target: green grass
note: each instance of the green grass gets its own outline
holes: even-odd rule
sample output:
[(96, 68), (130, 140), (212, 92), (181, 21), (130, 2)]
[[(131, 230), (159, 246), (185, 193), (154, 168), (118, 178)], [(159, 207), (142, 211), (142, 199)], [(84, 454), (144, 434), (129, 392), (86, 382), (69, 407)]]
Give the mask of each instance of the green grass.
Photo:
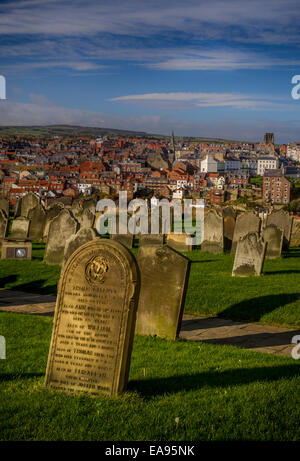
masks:
[[(185, 305), (185, 312), (206, 316), (218, 316), (235, 320), (241, 320), (292, 327), (300, 327), (300, 248), (293, 248), (282, 257), (274, 260), (265, 260), (262, 277), (232, 277), (231, 274), (234, 260), (234, 256), (227, 254), (212, 255), (198, 250), (185, 253), (192, 261), (189, 281)], [(49, 266), (43, 263), (44, 244), (33, 244), (33, 261), (0, 261), (0, 287), (44, 294), (56, 294), (61, 267), (57, 266)], [(137, 253), (136, 246), (132, 251), (136, 257)]]
[(0, 333), (7, 338), (7, 360), (0, 360), (0, 440), (123, 440), (127, 441), (210, 440), (300, 440), (299, 416), (300, 402), (299, 386), (300, 382), (300, 364), (292, 358), (242, 350), (233, 347), (183, 341), (170, 342), (151, 337), (135, 337), (127, 392), (120, 397), (89, 397), (82, 395), (72, 396), (43, 388), (44, 378), (52, 326), (52, 318), (0, 312)]

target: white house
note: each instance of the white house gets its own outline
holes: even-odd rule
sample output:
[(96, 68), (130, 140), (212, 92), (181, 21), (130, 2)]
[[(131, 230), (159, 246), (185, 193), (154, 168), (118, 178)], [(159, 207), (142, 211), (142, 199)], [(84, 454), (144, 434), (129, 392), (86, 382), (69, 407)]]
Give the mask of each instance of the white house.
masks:
[(259, 176), (263, 176), (265, 171), (265, 170), (276, 169), (278, 168), (278, 159), (275, 157), (271, 157), (265, 156), (267, 157), (262, 157), (258, 158), (257, 167), (257, 175)]
[(211, 155), (207, 155), (205, 159), (201, 161), (201, 172), (210, 173), (217, 173), (218, 169), (218, 163)]

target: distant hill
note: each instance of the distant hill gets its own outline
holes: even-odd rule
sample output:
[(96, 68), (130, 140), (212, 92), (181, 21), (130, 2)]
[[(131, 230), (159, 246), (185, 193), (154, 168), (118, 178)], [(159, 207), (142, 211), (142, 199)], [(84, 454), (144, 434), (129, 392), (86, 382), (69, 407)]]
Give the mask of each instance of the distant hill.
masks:
[[(135, 137), (139, 137), (160, 139), (169, 138), (171, 135), (161, 135), (144, 132), (109, 128), (92, 127), (88, 127), (72, 125), (49, 125), (45, 126), (0, 126), (0, 136), (11, 136), (46, 137), (61, 136), (65, 137), (74, 136), (87, 136), (91, 137), (104, 136)], [(242, 142), (244, 141), (232, 140), (227, 140), (219, 138), (198, 137), (178, 136), (174, 137), (178, 139), (194, 142), (198, 141), (199, 142)]]

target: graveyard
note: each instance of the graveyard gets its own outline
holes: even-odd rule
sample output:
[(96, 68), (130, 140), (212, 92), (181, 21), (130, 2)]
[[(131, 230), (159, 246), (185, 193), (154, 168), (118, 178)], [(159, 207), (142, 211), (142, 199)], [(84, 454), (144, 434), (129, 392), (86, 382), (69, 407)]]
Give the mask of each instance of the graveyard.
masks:
[(9, 216), (2, 211), (2, 250), (0, 264), (0, 333), (6, 340), (6, 360), (0, 360), (0, 440), (17, 440), (179, 441), (212, 440), (299, 440), (299, 395), (296, 391), (300, 383), (299, 363), (292, 354), (291, 338), (300, 332), (299, 300), (300, 250), (297, 240), (299, 231), (292, 233), (292, 219), (284, 211), (270, 213), (263, 222), (253, 211), (238, 214), (229, 207), (219, 210), (208, 210), (204, 216), (204, 238), (201, 246), (193, 246), (186, 241), (186, 234), (171, 233), (154, 235), (112, 234), (99, 237), (94, 226), (95, 204), (91, 200), (81, 203), (74, 201), (71, 209), (56, 204), (45, 209), (32, 193), (19, 204), (20, 215)]

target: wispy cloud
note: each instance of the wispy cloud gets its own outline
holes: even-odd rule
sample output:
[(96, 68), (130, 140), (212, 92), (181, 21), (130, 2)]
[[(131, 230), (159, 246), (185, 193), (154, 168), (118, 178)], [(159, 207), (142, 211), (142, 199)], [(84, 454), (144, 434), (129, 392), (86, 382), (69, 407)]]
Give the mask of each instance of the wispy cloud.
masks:
[(176, 92), (171, 93), (154, 93), (142, 94), (128, 95), (111, 98), (110, 101), (127, 102), (135, 102), (152, 103), (157, 102), (161, 106), (164, 102), (169, 106), (170, 103), (175, 103), (178, 108), (178, 103), (181, 103), (183, 109), (191, 106), (202, 107), (223, 107), (227, 106), (239, 109), (277, 109), (286, 107), (288, 105), (278, 99), (274, 101), (274, 97), (257, 95), (250, 95), (238, 93), (208, 93)]

